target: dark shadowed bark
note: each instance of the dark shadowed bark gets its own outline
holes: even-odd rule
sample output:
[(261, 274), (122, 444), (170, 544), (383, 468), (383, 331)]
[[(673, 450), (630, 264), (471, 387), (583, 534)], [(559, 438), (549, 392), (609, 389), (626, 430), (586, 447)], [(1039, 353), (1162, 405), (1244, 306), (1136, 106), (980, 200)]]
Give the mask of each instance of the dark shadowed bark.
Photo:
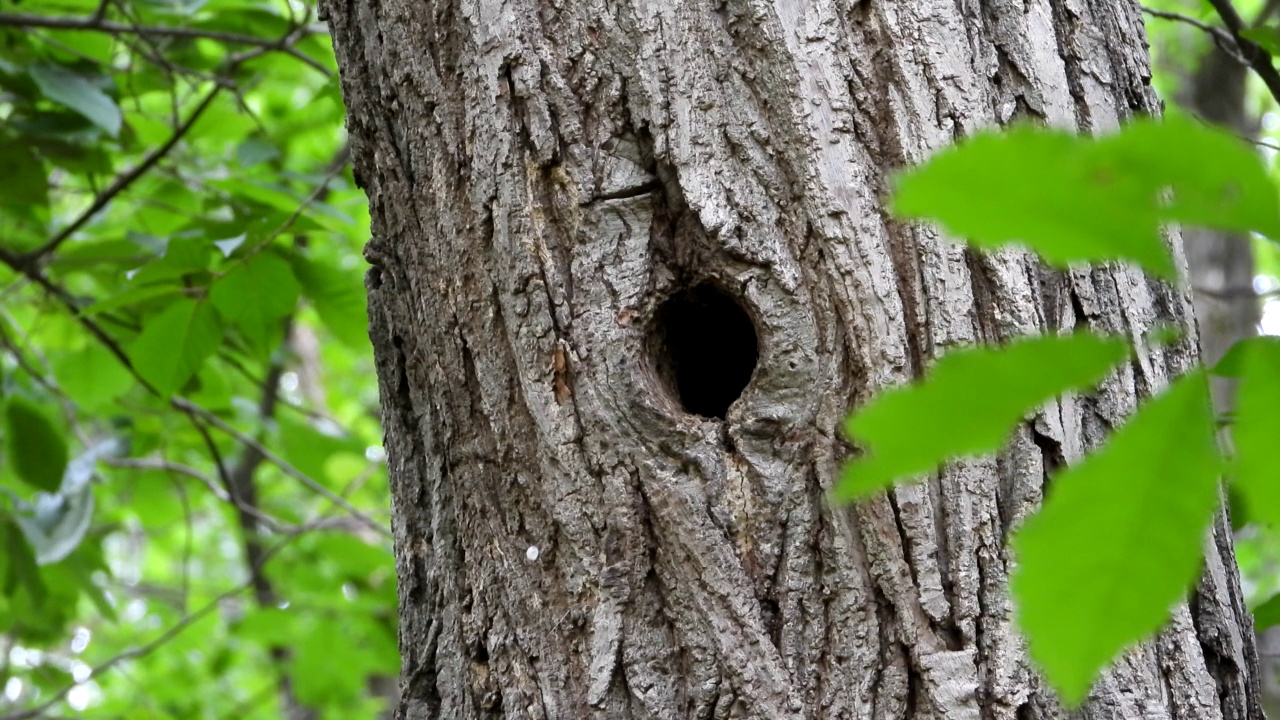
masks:
[[(370, 308), (391, 471), (401, 604), (402, 718), (910, 718), (1034, 720), (1066, 716), (1028, 664), (1013, 625), (1005, 534), (1040, 503), (1046, 475), (1094, 446), (1146, 396), (1195, 362), (1194, 342), (1144, 351), (1091, 397), (1065, 399), (1028, 418), (999, 457), (954, 463), (929, 480), (849, 508), (825, 500), (850, 449), (837, 432), (844, 413), (883, 388), (906, 381), (951, 347), (1082, 326), (1139, 337), (1162, 322), (1191, 323), (1191, 299), (1128, 268), (1049, 273), (1025, 253), (976, 254), (926, 228), (890, 222), (882, 204), (891, 173), (978, 129), (1026, 116), (1100, 132), (1154, 106), (1139, 10), (1133, 2), (792, 2), (625, 0), (619, 2), (331, 0), (325, 4), (339, 58), (357, 176), (372, 200)], [(1216, 524), (1200, 589), (1158, 638), (1120, 659), (1079, 718), (1259, 718), (1253, 649), (1226, 526)]]

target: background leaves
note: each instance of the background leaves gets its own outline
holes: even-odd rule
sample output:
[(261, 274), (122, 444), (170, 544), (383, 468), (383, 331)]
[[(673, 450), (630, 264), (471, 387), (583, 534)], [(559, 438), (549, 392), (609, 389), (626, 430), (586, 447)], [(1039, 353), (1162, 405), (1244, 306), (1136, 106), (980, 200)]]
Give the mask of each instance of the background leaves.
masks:
[[(0, 628), (7, 645), (0, 657), (0, 718), (16, 712), (139, 718), (204, 717), (278, 718), (303, 709), (316, 718), (376, 717), (393, 699), (397, 666), (394, 582), (375, 383), (365, 326), (360, 248), (369, 236), (366, 200), (350, 176), (332, 48), (310, 7), (276, 0), (214, 0), (197, 3), (61, 0), (0, 6), (0, 484)], [(243, 621), (269, 611), (278, 626), (342, 642), (342, 660), (296, 646), (299, 637), (249, 633)], [(319, 663), (327, 669), (309, 686), (293, 677)], [(269, 458), (295, 461), (312, 475), (287, 471)]]

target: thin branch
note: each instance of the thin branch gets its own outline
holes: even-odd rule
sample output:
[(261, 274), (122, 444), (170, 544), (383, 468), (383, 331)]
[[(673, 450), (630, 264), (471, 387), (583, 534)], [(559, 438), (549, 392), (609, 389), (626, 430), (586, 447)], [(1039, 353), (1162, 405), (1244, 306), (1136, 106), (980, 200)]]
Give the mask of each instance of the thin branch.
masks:
[[(0, 720), (29, 720), (43, 716), (51, 708), (66, 697), (69, 692), (80, 684), (96, 678), (124, 662), (145, 657), (174, 639), (194, 623), (209, 615), (219, 608), (221, 603), (249, 589), (251, 583), (246, 581), (220, 594), (198, 610), (187, 615), (148, 643), (124, 651), (93, 667), (85, 679), (67, 684), (47, 700), (37, 706), (3, 716)], [(267, 550), (261, 560), (263, 565), (288, 544), (299, 536), (295, 534), (287, 536)]]
[(211, 424), (236, 439), (247, 447), (261, 454), (263, 458), (273, 463), (286, 474), (339, 507), (374, 531), (388, 538), (392, 537), (390, 530), (382, 524), (371, 518), (340, 496), (297, 469), (253, 438), (229, 425), (212, 413), (180, 397), (173, 397), (169, 402), (177, 409), (198, 415)]
[(1249, 59), (1249, 64), (1263, 81), (1274, 98), (1280, 101), (1280, 74), (1273, 64), (1271, 55), (1259, 45), (1241, 36), (1241, 32), (1247, 29), (1246, 24), (1229, 0), (1208, 0), (1230, 32), (1242, 55)]
[[(1141, 11), (1154, 17), (1184, 23), (1197, 28), (1209, 34), (1216, 40), (1227, 44), (1232, 48), (1236, 48), (1235, 38), (1228, 32), (1222, 28), (1205, 23), (1193, 17), (1174, 12), (1156, 9), (1141, 5)], [(1240, 54), (1238, 49), (1222, 48), (1229, 53), (1245, 64), (1249, 64)]]
[(283, 533), (292, 533), (302, 526), (284, 522), (258, 509), (245, 506), (229, 495), (216, 481), (197, 469), (184, 464), (159, 458), (107, 458), (102, 461), (110, 467), (159, 471), (191, 477), (202, 484), (220, 501), (231, 504), (241, 511), (251, 513), (265, 526), (274, 532)]
[(82, 227), (114, 198), (153, 167), (171, 151), (190, 130), (195, 123), (208, 108), (222, 89), (222, 85), (215, 85), (185, 121), (175, 129), (167, 141), (147, 155), (139, 164), (121, 174), (102, 192), (97, 195), (91, 205), (61, 231), (43, 245), (20, 257), (19, 262), (23, 264), (33, 264), (54, 251), (73, 234)]
[[(347, 501), (294, 467), (251, 437), (228, 425), (215, 415), (184, 398), (175, 396), (168, 399), (170, 405), (186, 414), (198, 416), (236, 439), (247, 447), (256, 451), (291, 477), (346, 511), (365, 525), (386, 537), (393, 537), (388, 528), (360, 511)], [(155, 387), (139, 374), (120, 344), (96, 323), (81, 312), (79, 307), (67, 291), (51, 281), (34, 266), (21, 263), (20, 259), (0, 246), (0, 262), (33, 280), (62, 303), (76, 320), (110, 351), (148, 392), (157, 397), (164, 397)]]
[[(104, 32), (112, 35), (133, 34), (190, 39), (207, 39), (232, 44), (255, 47), (265, 52), (278, 51), (286, 53), (325, 75), (330, 75), (330, 70), (321, 63), (291, 46), (296, 39), (270, 39), (239, 33), (197, 28), (170, 26), (143, 25), (135, 26), (107, 20), (94, 16), (82, 18), (0, 13), (0, 26), (7, 27), (48, 29), (56, 30)], [(311, 34), (315, 30), (303, 24), (302, 35)]]

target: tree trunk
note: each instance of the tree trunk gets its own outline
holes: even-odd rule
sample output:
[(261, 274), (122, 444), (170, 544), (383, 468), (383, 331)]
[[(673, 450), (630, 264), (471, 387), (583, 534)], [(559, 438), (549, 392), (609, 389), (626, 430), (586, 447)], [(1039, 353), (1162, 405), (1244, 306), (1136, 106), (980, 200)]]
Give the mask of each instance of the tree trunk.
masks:
[[(1155, 109), (1137, 4), (1115, 0), (1036, 2), (616, 2), (352, 0), (325, 2), (339, 60), (357, 177), (370, 196), (374, 228), (367, 281), (393, 493), (403, 658), (401, 718), (1052, 718), (1066, 715), (1028, 664), (1012, 624), (1006, 532), (1038, 505), (1047, 473), (1094, 447), (1140, 400), (1195, 362), (1194, 341), (1144, 352), (1093, 395), (1054, 403), (1025, 422), (999, 457), (955, 462), (930, 480), (851, 507), (832, 507), (825, 497), (850, 449), (838, 432), (845, 413), (883, 388), (907, 381), (950, 347), (1084, 325), (1138, 337), (1162, 321), (1191, 324), (1190, 298), (1127, 268), (1050, 273), (1025, 253), (979, 254), (943, 240), (933, 229), (890, 222), (882, 203), (892, 172), (979, 128), (1027, 116), (1103, 132), (1131, 113)], [(1161, 636), (1117, 661), (1079, 718), (1259, 718), (1254, 651), (1225, 523), (1213, 529), (1204, 581)]]

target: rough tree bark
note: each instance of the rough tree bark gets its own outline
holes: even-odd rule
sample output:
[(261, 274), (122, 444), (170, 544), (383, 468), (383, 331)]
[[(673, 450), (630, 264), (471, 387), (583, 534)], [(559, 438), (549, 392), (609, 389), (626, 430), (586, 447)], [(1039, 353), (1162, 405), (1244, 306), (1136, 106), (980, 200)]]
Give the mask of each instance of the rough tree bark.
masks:
[[(824, 499), (850, 449), (837, 432), (844, 413), (884, 387), (907, 381), (950, 347), (1084, 325), (1138, 337), (1160, 322), (1192, 323), (1191, 299), (1128, 268), (1048, 272), (1022, 252), (982, 255), (945, 241), (933, 229), (890, 222), (882, 203), (891, 172), (979, 128), (1027, 116), (1101, 132), (1155, 106), (1138, 6), (1128, 0), (831, 2), (325, 0), (340, 64), (357, 177), (371, 198), (374, 232), (367, 283), (392, 482), (401, 607), (402, 718), (1048, 718), (1065, 716), (1028, 664), (1012, 625), (1005, 533), (1039, 503), (1047, 473), (1082, 456), (1149, 394), (1195, 362), (1194, 340), (1142, 353), (1094, 395), (1055, 403), (1027, 419), (998, 458), (956, 462), (928, 481), (852, 507), (832, 507)], [(1117, 661), (1078, 716), (1090, 718), (1260, 718), (1250, 621), (1241, 601), (1227, 525), (1214, 527), (1203, 581), (1160, 636)], [(755, 373), (724, 419), (694, 415), (678, 342), (705, 339), (662, 305), (692, 287), (715, 287), (746, 309), (759, 343)], [(702, 349), (736, 365), (751, 348), (715, 341)]]

